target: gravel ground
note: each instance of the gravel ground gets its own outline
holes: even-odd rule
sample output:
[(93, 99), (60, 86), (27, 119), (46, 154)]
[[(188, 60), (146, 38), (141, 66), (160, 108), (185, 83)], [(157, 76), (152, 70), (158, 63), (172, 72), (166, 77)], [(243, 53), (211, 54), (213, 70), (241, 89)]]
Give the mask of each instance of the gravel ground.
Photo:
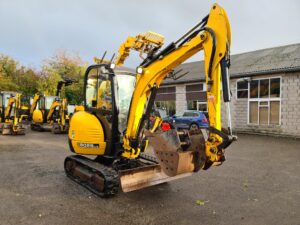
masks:
[(129, 193), (120, 193), (115, 197), (107, 199), (101, 199), (67, 178), (64, 173), (63, 166), (64, 157), (72, 153), (68, 150), (67, 135), (56, 135), (49, 133), (28, 132), (25, 136), (0, 136), (0, 225), (33, 224), (86, 224), (90, 225), (95, 224), (132, 224), (181, 224), (234, 225), (238, 224), (261, 225), (300, 225), (300, 141), (286, 138), (248, 135), (239, 135), (239, 140), (227, 150), (227, 160), (222, 166), (213, 168), (207, 171), (202, 171), (187, 178)]

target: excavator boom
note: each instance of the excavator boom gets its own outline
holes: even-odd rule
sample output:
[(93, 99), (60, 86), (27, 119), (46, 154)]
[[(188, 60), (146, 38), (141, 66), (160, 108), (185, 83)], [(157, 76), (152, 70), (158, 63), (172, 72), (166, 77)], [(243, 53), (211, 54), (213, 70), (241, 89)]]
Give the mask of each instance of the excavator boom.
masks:
[[(128, 119), (128, 125), (123, 140), (123, 145), (126, 150), (122, 156), (129, 158), (137, 158), (143, 149), (142, 143), (144, 126), (154, 102), (155, 94), (161, 83), (172, 70), (192, 56), (204, 49), (205, 74), (207, 89), (207, 96), (209, 120), (210, 126), (209, 131), (209, 141), (206, 141), (206, 146), (205, 155), (209, 164), (215, 163), (221, 163), (224, 159), (223, 150), (232, 142), (232, 137), (228, 136), (221, 131), (222, 126), (221, 121), (221, 79), (224, 85), (223, 89), (228, 92), (223, 92), (223, 96), (229, 101), (228, 72), (228, 63), (231, 40), (231, 34), (230, 27), (227, 15), (224, 9), (218, 5), (214, 4), (208, 16), (203, 19), (198, 25), (177, 41), (170, 44), (165, 48), (159, 52), (145, 59), (138, 68), (137, 82), (131, 103)], [(172, 151), (176, 152), (179, 146), (173, 145), (168, 147), (173, 149)], [(166, 148), (162, 146), (159, 148)]]

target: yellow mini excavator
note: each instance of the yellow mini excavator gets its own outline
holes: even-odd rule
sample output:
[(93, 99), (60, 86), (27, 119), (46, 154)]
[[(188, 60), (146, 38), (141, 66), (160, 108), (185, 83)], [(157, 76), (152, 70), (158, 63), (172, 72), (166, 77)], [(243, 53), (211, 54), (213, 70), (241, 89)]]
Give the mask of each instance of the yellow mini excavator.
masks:
[(2, 91), (4, 92), (0, 92), (0, 129), (2, 134), (5, 135), (24, 135), (25, 133), (25, 128), (22, 124), (22, 121), (24, 117), (21, 112), (22, 107), (21, 102), (21, 95), (20, 93), (12, 92), (8, 92)]
[[(70, 150), (77, 154), (69, 156), (65, 159), (64, 165), (67, 176), (103, 198), (116, 194), (120, 188), (125, 192), (131, 191), (188, 176), (202, 169), (207, 169), (214, 165), (220, 165), (225, 159), (224, 154), (226, 149), (234, 139), (231, 130), (229, 100), (230, 102), (229, 77), (229, 53), (231, 41), (230, 25), (225, 10), (215, 3), (209, 14), (199, 23), (178, 40), (162, 48), (164, 40), (162, 36), (152, 32), (128, 38), (121, 46), (115, 64), (100, 62), (87, 68), (84, 82), (85, 110), (77, 112), (71, 117), (69, 133), (69, 142)], [(174, 75), (173, 69), (201, 50), (204, 50), (205, 72), (209, 120), (210, 126), (207, 131), (192, 131), (178, 130), (171, 124), (166, 124), (158, 116), (150, 129), (148, 119), (154, 104), (155, 95), (161, 83), (167, 76)], [(139, 51), (144, 58), (142, 62), (135, 71), (121, 67), (131, 50)], [(228, 132), (222, 132), (221, 117), (221, 89), (228, 115)], [(94, 159), (89, 158), (82, 155), (95, 155)]]
[(68, 105), (66, 98), (61, 98), (61, 90), (63, 86), (71, 85), (74, 81), (67, 79), (69, 80), (59, 81), (57, 87), (56, 96), (46, 96), (38, 94), (34, 96), (30, 110), (31, 120), (32, 120), (31, 127), (32, 130), (41, 131), (51, 131), (55, 134), (67, 133), (69, 128), (69, 118), (67, 110)]

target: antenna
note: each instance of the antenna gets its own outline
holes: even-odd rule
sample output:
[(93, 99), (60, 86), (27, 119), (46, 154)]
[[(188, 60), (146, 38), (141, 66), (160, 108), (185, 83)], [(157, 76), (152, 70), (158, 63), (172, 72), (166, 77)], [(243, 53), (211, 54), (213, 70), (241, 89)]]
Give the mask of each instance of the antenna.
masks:
[(105, 51), (101, 59), (100, 63), (102, 63), (106, 55), (107, 51)]
[(115, 53), (114, 52), (111, 58), (110, 63), (112, 63), (115, 57)]
[(174, 80), (177, 80), (188, 74), (190, 72), (186, 72), (182, 74), (177, 77), (174, 78)]

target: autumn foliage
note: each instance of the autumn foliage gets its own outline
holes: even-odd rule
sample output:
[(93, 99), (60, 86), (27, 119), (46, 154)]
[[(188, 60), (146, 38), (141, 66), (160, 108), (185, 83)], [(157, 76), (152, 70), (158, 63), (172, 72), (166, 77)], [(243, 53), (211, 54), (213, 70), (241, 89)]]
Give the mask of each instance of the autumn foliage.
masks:
[(83, 77), (87, 65), (79, 56), (62, 51), (60, 51), (52, 57), (45, 60), (39, 69), (35, 69), (24, 66), (14, 59), (6, 55), (0, 54), (0, 91), (14, 91), (21, 92), (25, 96), (33, 96), (35, 93), (39, 93), (47, 95), (55, 95), (57, 82), (66, 78), (75, 80), (77, 82), (67, 87), (62, 92), (62, 96), (68, 99), (69, 103), (78, 104), (83, 100)]

